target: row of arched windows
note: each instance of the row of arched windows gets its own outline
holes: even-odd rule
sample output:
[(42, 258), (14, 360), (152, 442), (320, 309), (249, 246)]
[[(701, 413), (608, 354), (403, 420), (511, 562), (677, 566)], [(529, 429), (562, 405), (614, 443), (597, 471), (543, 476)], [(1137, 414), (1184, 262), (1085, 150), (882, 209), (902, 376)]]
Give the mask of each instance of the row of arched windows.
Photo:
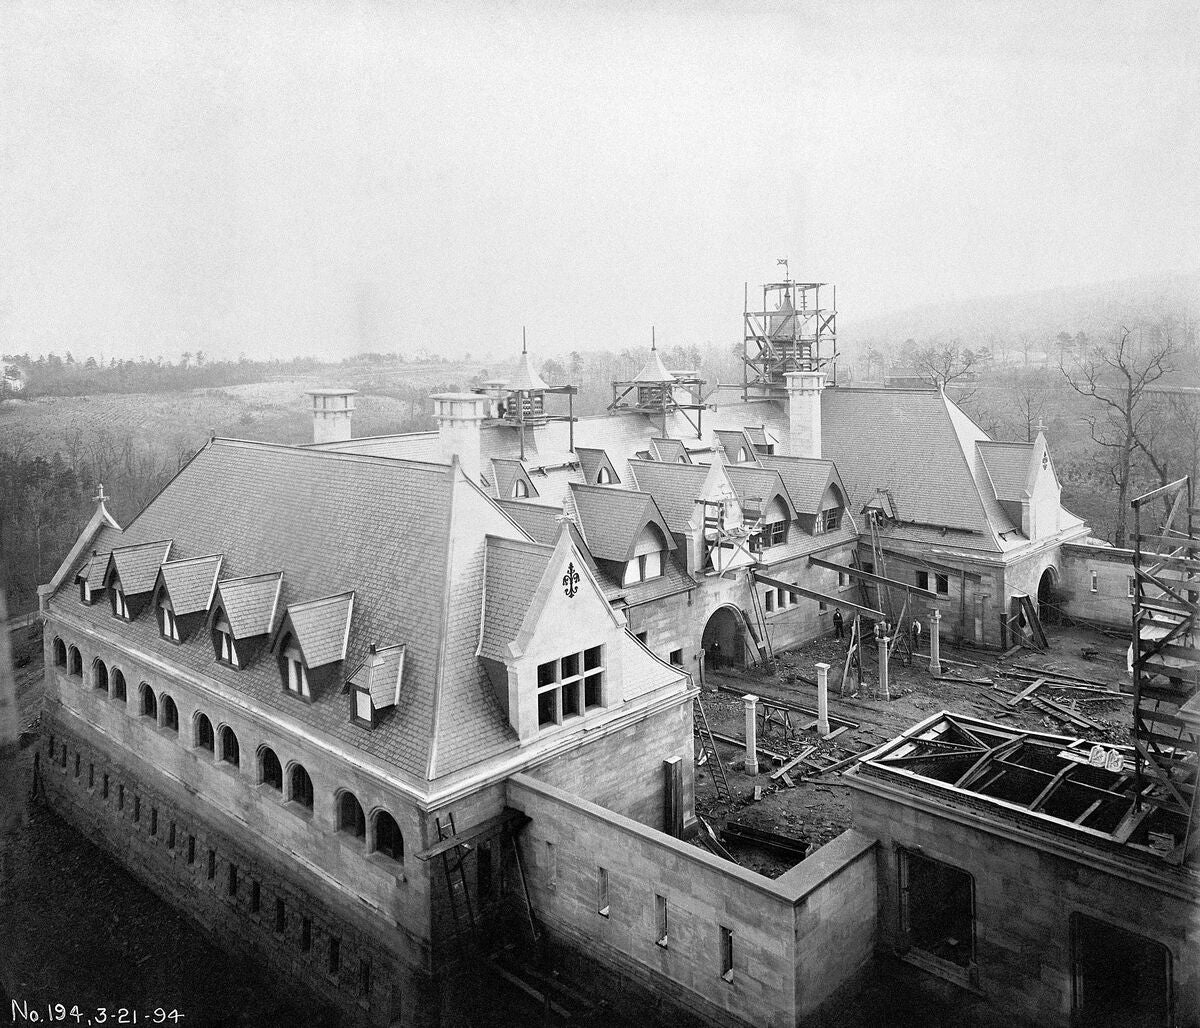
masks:
[[(363, 841), (368, 850), (397, 861), (403, 861), (403, 839), (397, 822), (387, 810), (376, 810), (368, 819), (358, 798), (349, 790), (339, 790), (335, 796), (337, 831), (342, 834)], [(285, 770), (272, 747), (262, 745), (257, 752), (256, 782), (279, 792), (287, 803), (294, 803), (304, 810), (313, 811), (315, 798), (313, 782), (305, 767), (298, 762), (290, 762)], [(224, 724), (215, 730), (212, 721), (203, 711), (197, 711), (193, 717), (193, 747), (213, 754), (218, 760), (235, 768), (241, 768), (240, 742), (233, 728)], [(137, 690), (137, 714), (153, 720), (159, 727), (179, 733), (179, 714), (175, 700), (165, 692), (157, 694), (147, 682), (141, 682)], [(109, 666), (98, 656), (91, 665), (91, 685), (118, 700), (127, 700), (127, 688), (122, 670)], [(53, 640), (53, 657), (56, 667), (65, 667), (69, 675), (83, 679), (83, 662), (79, 649), (57, 637)]]

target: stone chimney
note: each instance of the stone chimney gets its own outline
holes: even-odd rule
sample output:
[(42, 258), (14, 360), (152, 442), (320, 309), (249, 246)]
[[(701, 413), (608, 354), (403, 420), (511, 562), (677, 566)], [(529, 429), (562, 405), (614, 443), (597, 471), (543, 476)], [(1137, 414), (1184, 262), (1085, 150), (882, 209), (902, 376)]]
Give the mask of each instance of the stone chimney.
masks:
[(820, 458), (822, 454), (821, 427), (821, 394), (825, 386), (825, 373), (818, 371), (787, 372), (785, 376), (788, 399), (790, 441), (789, 455), (811, 458)]
[(449, 461), (456, 455), (465, 474), (478, 484), (480, 478), (481, 450), (481, 423), (488, 415), (489, 399), (486, 395), (474, 393), (443, 393), (433, 395), (434, 417), (437, 422), (442, 459)]
[(349, 441), (352, 436), (351, 424), (357, 390), (340, 388), (310, 389), (306, 394), (312, 399), (313, 425), (313, 442), (317, 444)]

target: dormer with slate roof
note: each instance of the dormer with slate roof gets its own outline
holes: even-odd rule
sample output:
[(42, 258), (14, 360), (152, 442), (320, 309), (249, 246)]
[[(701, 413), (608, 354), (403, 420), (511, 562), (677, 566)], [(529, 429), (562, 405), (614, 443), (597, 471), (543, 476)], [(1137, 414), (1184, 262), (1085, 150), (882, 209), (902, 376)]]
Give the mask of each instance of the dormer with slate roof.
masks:
[(115, 548), (110, 553), (104, 579), (104, 588), (109, 591), (113, 615), (124, 620), (134, 620), (147, 605), (157, 580), (160, 567), (168, 559), (172, 544), (171, 540), (162, 540)]
[(277, 623), (283, 580), (282, 572), (219, 581), (217, 585), (209, 619), (209, 625), (216, 660), (234, 667), (244, 667), (251, 663), (267, 646)]
[(976, 441), (976, 450), (995, 498), (1013, 523), (1028, 540), (1036, 540), (1055, 535), (1060, 528), (1061, 490), (1044, 434), (1040, 432), (1033, 443)]
[(571, 490), (571, 501), (580, 531), (591, 555), (613, 581), (627, 588), (662, 578), (666, 571), (670, 552), (677, 548), (672, 534), (653, 497), (646, 493), (632, 490), (615, 490), (575, 484)]
[(621, 480), (612, 461), (605, 450), (596, 448), (582, 447), (576, 447), (575, 453), (579, 460), (585, 484), (592, 485), (621, 485)]
[(762, 456), (760, 462), (764, 468), (778, 473), (786, 486), (790, 497), (795, 506), (797, 519), (804, 531), (811, 535), (827, 534), (838, 530), (845, 523), (850, 530), (857, 531), (853, 518), (846, 508), (846, 492), (837, 468), (831, 460), (785, 456)]
[(105, 590), (105, 580), (111, 552), (98, 553), (94, 549), (91, 557), (83, 566), (77, 574), (76, 578), (80, 591), (80, 598), (82, 602), (89, 605), (97, 602), (103, 597)]
[(734, 465), (752, 463), (756, 461), (757, 453), (753, 444), (744, 431), (740, 430), (723, 430), (719, 429), (714, 431), (713, 435), (723, 449), (730, 464)]
[(400, 701), (404, 670), (406, 647), (402, 644), (378, 648), (372, 645), (365, 660), (354, 671), (346, 682), (351, 698), (351, 717), (354, 722), (366, 728), (374, 728), (386, 711), (393, 709)]
[(152, 594), (152, 605), (162, 636), (177, 643), (186, 640), (207, 620), (214, 596), (223, 558), (218, 554), (166, 562), (161, 565)]
[(354, 592), (345, 592), (288, 606), (276, 634), (273, 649), (277, 657), (283, 690), (309, 702), (335, 679), (339, 668), (346, 656), (354, 605)]
[(540, 493), (522, 462), (518, 459), (502, 458), (493, 458), (491, 462), (495, 494), (498, 499), (530, 499), (539, 497)]
[(694, 463), (686, 448), (681, 440), (668, 438), (652, 438), (649, 443), (649, 455), (656, 460), (669, 463), (689, 464)]

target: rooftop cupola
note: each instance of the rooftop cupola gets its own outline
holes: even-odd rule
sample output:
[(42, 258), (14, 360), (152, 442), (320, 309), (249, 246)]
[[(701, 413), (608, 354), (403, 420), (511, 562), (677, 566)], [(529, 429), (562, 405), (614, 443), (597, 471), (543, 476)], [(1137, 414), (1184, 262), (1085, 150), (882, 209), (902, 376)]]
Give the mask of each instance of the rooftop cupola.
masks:
[[(485, 384), (485, 393), (491, 401), (489, 416), (495, 417), (500, 424), (517, 427), (520, 432), (520, 456), (525, 459), (525, 426), (538, 427), (552, 421), (566, 421), (569, 425), (569, 450), (574, 448), (573, 426), (576, 419), (573, 412), (573, 398), (578, 392), (577, 386), (568, 384), (552, 386), (545, 381), (536, 369), (528, 352), (525, 331), (523, 327), (521, 353), (508, 379), (491, 380)], [(546, 395), (567, 395), (567, 413), (552, 411), (547, 404)]]
[(345, 388), (322, 388), (305, 391), (312, 401), (314, 444), (350, 441), (352, 434), (351, 421), (355, 406), (356, 390)]
[(681, 433), (668, 431), (667, 416), (680, 413), (695, 432), (697, 438), (701, 438), (701, 421), (704, 405), (700, 401), (701, 388), (705, 382), (688, 372), (673, 373), (666, 368), (657, 352), (656, 337), (652, 326), (652, 343), (649, 359), (633, 379), (613, 382), (613, 399), (608, 411), (626, 411), (656, 416), (661, 419), (661, 435), (665, 437)]
[(803, 282), (790, 278), (788, 259), (782, 258), (776, 262), (784, 268), (783, 280), (765, 284), (762, 288), (762, 301), (752, 309), (747, 285), (744, 316), (743, 363), (743, 400), (761, 398), (782, 399), (793, 391), (789, 374), (796, 372), (824, 372), (829, 385), (836, 385), (836, 294), (833, 286), (825, 283)]

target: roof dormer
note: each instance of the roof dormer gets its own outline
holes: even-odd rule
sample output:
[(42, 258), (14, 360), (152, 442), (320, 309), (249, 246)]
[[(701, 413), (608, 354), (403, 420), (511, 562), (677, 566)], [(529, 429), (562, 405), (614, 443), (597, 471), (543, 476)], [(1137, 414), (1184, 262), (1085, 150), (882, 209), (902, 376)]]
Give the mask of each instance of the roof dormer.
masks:
[(346, 682), (351, 695), (351, 717), (354, 722), (368, 728), (375, 726), (381, 713), (395, 706), (399, 702), (403, 677), (406, 647), (402, 644), (379, 648), (372, 645), (366, 659), (356, 668)]
[(104, 594), (106, 574), (109, 562), (110, 552), (100, 553), (94, 550), (91, 557), (77, 574), (76, 579), (80, 589), (80, 598), (83, 603), (90, 605), (95, 603)]
[(105, 573), (104, 588), (109, 591), (113, 615), (123, 620), (133, 620), (140, 614), (149, 601), (157, 580), (160, 567), (170, 556), (171, 540), (164, 540), (116, 548), (111, 551)]
[(152, 603), (163, 637), (179, 643), (185, 640), (206, 620), (212, 603), (223, 558), (218, 554), (167, 562), (161, 564), (152, 595)]
[(284, 690), (308, 701), (335, 677), (337, 667), (346, 657), (355, 594), (351, 591), (288, 606), (277, 632), (274, 648), (277, 658)]
[(216, 660), (234, 667), (245, 667), (264, 649), (277, 623), (282, 582), (282, 572), (276, 572), (256, 576), (219, 581), (216, 586), (208, 623)]

